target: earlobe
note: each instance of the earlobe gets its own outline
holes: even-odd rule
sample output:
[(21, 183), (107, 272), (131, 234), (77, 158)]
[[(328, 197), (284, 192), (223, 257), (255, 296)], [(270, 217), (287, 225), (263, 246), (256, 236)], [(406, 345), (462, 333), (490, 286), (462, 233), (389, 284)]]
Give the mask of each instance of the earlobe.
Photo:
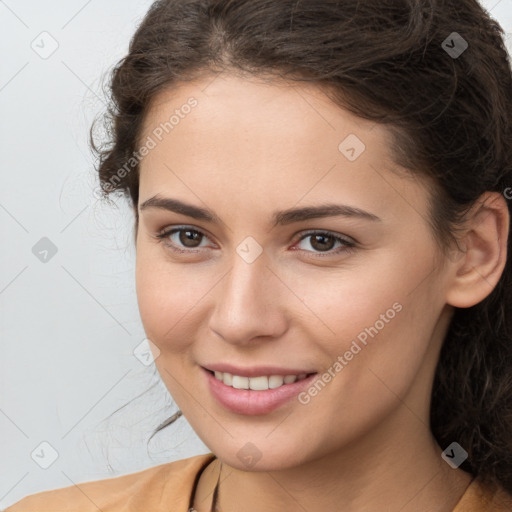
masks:
[(453, 276), (451, 285), (447, 291), (446, 302), (454, 307), (465, 308), (473, 306), (485, 299), (492, 291), (500, 280), (507, 260), (507, 244), (509, 233), (510, 216), (507, 203), (503, 195), (497, 192), (486, 192), (479, 199), (475, 205), (467, 214), (466, 227), (466, 232), (460, 244), (464, 251), (458, 259), (453, 262)]

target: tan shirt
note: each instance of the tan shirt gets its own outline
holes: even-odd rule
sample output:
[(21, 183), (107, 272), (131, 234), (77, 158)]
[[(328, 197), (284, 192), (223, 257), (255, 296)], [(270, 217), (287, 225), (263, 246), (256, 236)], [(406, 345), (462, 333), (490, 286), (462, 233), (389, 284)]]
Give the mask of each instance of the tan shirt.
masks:
[[(5, 512), (189, 512), (192, 498), (200, 473), (216, 457), (211, 453), (204, 455), (200, 455), (149, 468), (139, 472), (112, 478), (84, 483), (59, 489), (37, 493), (24, 498), (5, 510)], [(474, 479), (452, 512), (512, 512), (512, 497), (500, 489), (492, 489), (481, 484), (478, 479)]]

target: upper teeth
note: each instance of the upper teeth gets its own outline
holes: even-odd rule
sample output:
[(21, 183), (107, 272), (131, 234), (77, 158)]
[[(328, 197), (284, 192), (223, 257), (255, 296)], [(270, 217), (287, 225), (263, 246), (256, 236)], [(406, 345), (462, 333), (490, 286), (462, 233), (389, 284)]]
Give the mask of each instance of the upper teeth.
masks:
[(304, 379), (307, 375), (305, 372), (298, 375), (275, 375), (267, 376), (249, 377), (234, 375), (226, 372), (214, 371), (215, 377), (226, 385), (239, 389), (264, 390), (273, 389), (281, 386), (284, 384), (289, 384), (299, 380)]

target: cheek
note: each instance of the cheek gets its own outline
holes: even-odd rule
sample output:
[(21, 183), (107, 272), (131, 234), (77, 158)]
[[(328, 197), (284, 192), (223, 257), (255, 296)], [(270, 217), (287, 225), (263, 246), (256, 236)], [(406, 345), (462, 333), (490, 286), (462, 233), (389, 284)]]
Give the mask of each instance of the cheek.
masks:
[(336, 379), (335, 387), (340, 386), (351, 396), (375, 397), (375, 387), (386, 388), (381, 380), (398, 393), (405, 391), (418, 373), (425, 361), (425, 355), (431, 346), (432, 332), (442, 308), (441, 285), (436, 286), (432, 277), (425, 279), (431, 272), (431, 262), (424, 259), (399, 263), (398, 255), (380, 260), (379, 265), (366, 265), (363, 273), (355, 269), (336, 279), (328, 276), (314, 280), (308, 279), (296, 280), (295, 290), (299, 296), (307, 298), (305, 302), (311, 310), (318, 313), (319, 323), (312, 317), (319, 330), (309, 333), (328, 357), (324, 359), (326, 369), (331, 374), (344, 377)]
[(162, 349), (162, 342), (165, 334), (185, 311), (185, 304), (177, 298), (183, 294), (183, 288), (178, 275), (172, 273), (154, 257), (155, 249), (146, 247), (140, 242), (137, 247), (136, 272), (136, 286), (139, 309), (142, 322), (147, 336)]
[(138, 302), (141, 319), (147, 336), (163, 351), (179, 352), (185, 350), (193, 340), (192, 336), (185, 334), (197, 324), (197, 317), (201, 300), (214, 285), (215, 281), (207, 269), (203, 271), (196, 266), (193, 272), (179, 265), (172, 264), (162, 256), (162, 248), (158, 247), (137, 247), (136, 276), (136, 285)]
[(159, 353), (155, 360), (155, 364), (163, 382), (181, 410), (190, 414), (186, 389), (190, 389), (190, 381), (194, 379), (190, 371), (191, 348), (194, 338), (190, 333), (194, 323), (193, 318), (194, 308), (204, 291), (198, 289), (197, 280), (191, 281), (187, 274), (168, 262), (161, 262), (161, 256), (155, 255), (155, 250), (137, 248), (136, 287), (140, 315), (146, 336), (158, 347)]
[[(301, 273), (300, 277), (282, 268), (280, 274), (287, 283), (293, 283), (293, 291), (302, 303), (303, 317), (311, 318), (300, 326), (312, 331), (309, 334), (322, 343), (330, 354), (341, 354), (350, 347), (351, 341), (357, 338), (363, 343), (370, 335), (368, 331), (375, 333), (376, 326), (378, 333), (386, 331), (399, 315), (404, 294), (395, 280), (395, 276), (390, 273), (387, 264), (379, 262), (355, 265), (347, 264), (341, 270), (313, 268)], [(290, 296), (290, 301), (296, 303), (296, 299)]]

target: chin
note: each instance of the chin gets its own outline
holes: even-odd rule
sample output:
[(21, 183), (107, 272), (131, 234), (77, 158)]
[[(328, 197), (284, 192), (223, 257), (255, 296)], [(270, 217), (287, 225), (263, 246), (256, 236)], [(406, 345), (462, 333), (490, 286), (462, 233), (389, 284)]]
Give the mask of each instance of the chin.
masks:
[(300, 452), (304, 444), (303, 440), (290, 440), (285, 446), (281, 441), (277, 447), (262, 435), (261, 440), (253, 439), (253, 441), (247, 440), (241, 441), (237, 439), (230, 438), (229, 443), (224, 440), (217, 443), (207, 444), (209, 448), (223, 463), (240, 471), (253, 472), (279, 471), (299, 466), (308, 460), (304, 453)]

